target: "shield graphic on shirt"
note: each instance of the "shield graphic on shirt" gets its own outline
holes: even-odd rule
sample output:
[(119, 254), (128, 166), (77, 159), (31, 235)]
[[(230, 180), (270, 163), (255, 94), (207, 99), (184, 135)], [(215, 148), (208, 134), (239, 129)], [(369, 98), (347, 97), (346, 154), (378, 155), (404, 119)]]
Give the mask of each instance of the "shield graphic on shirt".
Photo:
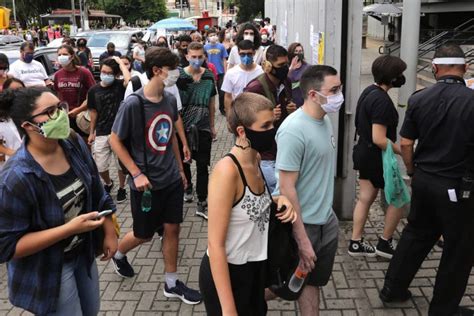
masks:
[(149, 121), (148, 128), (147, 142), (154, 152), (162, 155), (166, 153), (167, 146), (171, 138), (173, 126), (171, 118), (165, 113), (158, 113)]

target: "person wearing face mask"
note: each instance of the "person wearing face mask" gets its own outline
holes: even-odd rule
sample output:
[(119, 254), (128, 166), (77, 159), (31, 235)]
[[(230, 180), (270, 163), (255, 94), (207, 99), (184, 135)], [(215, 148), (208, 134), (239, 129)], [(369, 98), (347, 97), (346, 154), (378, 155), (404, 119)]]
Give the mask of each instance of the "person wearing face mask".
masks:
[(274, 41), (275, 38), (273, 30), (273, 26), (269, 17), (266, 17), (263, 22), (264, 22), (264, 26), (263, 28), (267, 31), (268, 37), (268, 38), (270, 41)]
[(77, 127), (76, 120), (77, 115), (87, 109), (87, 93), (91, 87), (95, 86), (95, 81), (91, 72), (87, 69), (80, 66), (80, 62), (72, 47), (68, 45), (62, 45), (57, 51), (58, 55), (57, 59), (58, 63), (61, 67), (54, 75), (54, 88), (60, 100), (67, 103), (69, 108), (69, 113), (71, 127), (80, 135), (83, 137), (87, 137), (88, 135)]
[(156, 39), (156, 44), (154, 45), (158, 47), (169, 48), (168, 41), (166, 37), (167, 36), (159, 36), (157, 40)]
[(381, 237), (380, 235), (376, 248), (363, 239), (363, 233), (370, 207), (376, 198), (380, 189), (384, 188), (382, 156), (382, 150), (386, 149), (388, 141), (393, 142), (393, 150), (396, 154), (400, 154), (400, 147), (396, 142), (396, 132), (398, 124), (398, 112), (388, 93), (389, 89), (401, 87), (405, 81), (403, 74), (407, 66), (405, 62), (397, 57), (387, 55), (378, 57), (372, 64), (372, 72), (375, 83), (366, 88), (362, 93), (357, 104), (355, 123), (356, 123), (356, 132), (359, 137), (358, 142), (354, 147), (353, 157), (354, 169), (359, 171), (359, 199), (355, 206), (353, 218), (354, 218), (352, 235), (348, 250), (350, 256), (360, 256), (375, 257), (376, 255), (390, 259), (396, 251), (392, 237), (402, 215), (402, 210), (390, 204), (386, 211), (384, 231)]
[(257, 65), (261, 65), (263, 60), (264, 53), (264, 49), (261, 45), (261, 39), (260, 34), (255, 26), (251, 23), (247, 23), (240, 28), (235, 41), (237, 45), (234, 46), (231, 50), (228, 61), (228, 70), (241, 62), (240, 57), (238, 53), (238, 48), (237, 46), (240, 41), (244, 40), (248, 40), (254, 43), (254, 48), (256, 52), (254, 59)]
[(189, 45), (192, 41), (191, 37), (188, 35), (184, 34), (178, 37), (180, 38), (178, 39), (179, 43), (178, 49), (180, 61), (179, 59), (179, 67), (184, 68), (190, 65), (187, 59), (187, 49)]
[(293, 225), (293, 233), (299, 249), (300, 259), (298, 268), (306, 274), (306, 284), (298, 300), (301, 316), (308, 316), (319, 315), (319, 308), (320, 288), (327, 284), (331, 275), (338, 244), (338, 220), (332, 208), (334, 193), (336, 143), (333, 133), (333, 127), (327, 114), (338, 112), (344, 100), (341, 81), (336, 70), (330, 66), (318, 65), (307, 69), (301, 77), (301, 87), (305, 100), (303, 106), (290, 115), (281, 125), (276, 135), (278, 150), (276, 161), (276, 175), (278, 179), (277, 189), (274, 194), (282, 194), (288, 198), (299, 216)]
[(231, 50), (234, 45), (234, 44), (232, 36), (232, 29), (224, 29), (219, 32), (219, 40), (224, 46), (229, 56)]
[[(181, 113), (188, 139), (192, 139), (193, 142), (189, 141), (190, 148), (192, 152), (191, 158), (196, 161), (196, 190), (198, 198), (197, 209), (196, 215), (200, 216), (207, 219), (208, 172), (208, 168), (210, 164), (212, 140), (216, 135), (215, 124), (215, 100), (216, 90), (214, 77), (210, 70), (202, 67), (204, 60), (204, 48), (202, 44), (192, 42), (188, 48), (188, 56), (189, 66), (180, 70), (180, 76), (177, 83), (183, 105)], [(191, 166), (192, 160), (185, 164), (184, 169), (189, 185), (186, 190), (184, 198), (187, 203), (193, 201), (193, 189), (191, 173)]]
[[(244, 91), (257, 93), (266, 97), (274, 104), (275, 126), (278, 129), (281, 124), (288, 115), (296, 110), (296, 105), (292, 102), (291, 89), (288, 82), (287, 77), (289, 69), (288, 64), (288, 53), (286, 49), (278, 45), (271, 45), (266, 52), (266, 61), (263, 66), (265, 73), (259, 76), (248, 84)], [(275, 161), (277, 149), (276, 143), (274, 142), (270, 150), (260, 152), (262, 160), (261, 165), (264, 174), (271, 190), (274, 190), (276, 184), (275, 173)]]
[[(273, 125), (273, 106), (269, 100), (259, 95), (251, 93), (244, 93), (237, 97), (228, 113), (229, 127), (236, 139), (229, 153), (216, 164), (209, 182), (209, 202), (208, 247), (201, 263), (199, 274), (199, 284), (203, 297), (207, 314), (211, 316), (222, 315), (266, 315), (265, 290), (265, 266), (267, 258), (268, 234), (271, 196), (259, 169), (257, 147), (268, 146), (268, 143), (259, 143), (260, 137), (254, 138), (258, 134), (264, 134), (273, 139), (275, 131)], [(276, 196), (272, 199), (280, 210), (284, 205), (287, 209), (276, 216), (283, 222), (292, 222), (297, 218), (291, 203), (283, 196)]]
[(292, 94), (293, 100), (297, 107), (301, 107), (304, 102), (303, 96), (300, 88), (300, 84), (299, 80), (304, 72), (310, 65), (306, 61), (304, 55), (304, 51), (303, 46), (299, 43), (295, 42), (290, 45), (288, 49), (288, 55), (290, 63), (288, 78), (291, 84)]
[(441, 235), (444, 239), (444, 245), (439, 266), (435, 267), (436, 271), (433, 293), (427, 315), (431, 316), (452, 315), (474, 315), (474, 310), (459, 306), (466, 290), (474, 259), (472, 244), (474, 237), (474, 200), (472, 196), (472, 176), (474, 168), (474, 91), (465, 86), (464, 77), (469, 66), (465, 54), (459, 45), (450, 42), (436, 49), (432, 62), (432, 71), (437, 82), (430, 87), (416, 92), (409, 98), (405, 117), (400, 133), (401, 139), (400, 143), (402, 156), (408, 174), (411, 178), (412, 195), (410, 212), (395, 253), (386, 272), (384, 285), (379, 295), (383, 302), (404, 301), (410, 299), (411, 294), (408, 288), (421, 265)]
[(20, 46), (21, 57), (10, 65), (8, 73), (9, 76), (14, 77), (22, 81), (27, 87), (34, 86), (51, 86), (53, 83), (49, 78), (43, 65), (39, 62), (34, 59), (34, 47), (33, 43), (25, 42)]
[(1, 53), (0, 54), (0, 92), (3, 90), (2, 87), (4, 83), (8, 78), (8, 76), (7, 74), (9, 70), (9, 62), (8, 58), (5, 54)]
[(226, 73), (222, 87), (222, 90), (225, 94), (224, 101), (226, 113), (228, 113), (232, 102), (237, 96), (241, 94), (248, 83), (264, 73), (262, 67), (254, 62), (255, 51), (252, 41), (244, 40), (238, 43), (239, 54), (241, 59), (240, 65), (232, 68)]
[(269, 34), (267, 29), (266, 28), (262, 28), (260, 31), (262, 43), (261, 45), (264, 47), (266, 47), (270, 46), (274, 44), (274, 42), (269, 39)]
[(0, 245), (0, 263), (8, 262), (8, 275), (9, 299), (13, 305), (37, 315), (98, 315), (100, 307), (99, 277), (96, 263), (94, 230), (102, 227), (104, 232), (102, 261), (110, 260), (117, 249), (117, 237), (111, 214), (98, 218), (99, 212), (107, 210), (117, 211), (113, 201), (103, 188), (95, 165), (87, 146), (79, 136), (71, 134), (66, 104), (60, 101), (50, 90), (43, 87), (34, 87), (15, 90), (6, 90), (0, 94), (0, 119), (11, 118), (24, 137), (22, 145), (0, 172)]
[[(164, 90), (165, 85), (170, 85), (175, 78), (170, 77), (170, 72), (177, 69), (179, 58), (168, 49), (152, 47), (146, 51), (145, 62), (145, 70), (150, 80), (147, 84), (125, 99), (121, 105), (113, 126), (110, 141), (112, 148), (131, 175), (130, 182), (131, 207), (133, 220), (133, 231), (128, 232), (120, 242), (118, 250), (113, 259), (115, 271), (119, 275), (126, 278), (134, 277), (135, 272), (126, 255), (129, 251), (151, 240), (159, 226), (164, 223), (163, 255), (165, 270), (164, 296), (171, 298), (178, 298), (187, 304), (198, 304), (202, 300), (199, 292), (188, 287), (178, 279), (177, 266), (180, 224), (183, 220), (183, 199), (184, 189), (187, 185), (175, 132), (178, 115), (175, 98)], [(146, 190), (151, 196), (152, 202), (149, 211), (142, 211), (142, 198)]]
[(212, 63), (216, 68), (218, 77), (217, 80), (217, 88), (219, 92), (219, 109), (222, 115), (225, 115), (224, 98), (224, 93), (221, 89), (225, 73), (226, 73), (227, 61), (228, 55), (224, 45), (220, 43), (218, 37), (217, 32), (214, 28), (210, 28), (208, 32), (208, 37), (209, 43), (204, 46), (204, 50), (205, 50), (207, 54), (208, 62)]
[[(127, 67), (119, 57), (112, 57), (104, 60), (100, 67), (100, 83), (96, 84), (88, 91), (87, 98), (87, 108), (90, 114), (90, 130), (88, 138), (88, 144), (92, 146), (92, 150), (97, 167), (103, 181), (105, 190), (110, 194), (113, 187), (113, 182), (110, 177), (109, 170), (116, 159), (113, 154), (109, 141), (112, 127), (121, 103), (124, 98), (124, 94), (130, 78), (130, 74)], [(117, 192), (117, 203), (122, 203), (126, 201), (125, 176), (122, 170), (118, 167), (119, 188)], [(124, 79), (116, 79), (121, 73)]]

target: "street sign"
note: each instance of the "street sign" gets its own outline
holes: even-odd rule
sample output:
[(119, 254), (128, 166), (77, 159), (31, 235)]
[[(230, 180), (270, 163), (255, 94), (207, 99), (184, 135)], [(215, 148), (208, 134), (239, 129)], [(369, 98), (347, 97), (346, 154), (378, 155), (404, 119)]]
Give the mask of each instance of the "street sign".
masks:
[(182, 8), (189, 8), (189, 1), (187, 0), (176, 0), (175, 3), (175, 8), (179, 9)]

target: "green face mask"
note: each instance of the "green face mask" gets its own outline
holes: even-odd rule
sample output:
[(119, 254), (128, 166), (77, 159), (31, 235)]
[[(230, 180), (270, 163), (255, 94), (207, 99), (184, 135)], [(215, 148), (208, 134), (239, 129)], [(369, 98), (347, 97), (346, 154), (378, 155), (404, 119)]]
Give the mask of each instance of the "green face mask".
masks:
[(66, 139), (70, 136), (70, 131), (69, 118), (67, 113), (63, 110), (58, 110), (56, 113), (54, 118), (50, 118), (48, 121), (41, 123), (35, 125), (40, 128), (40, 132), (45, 138), (54, 139)]

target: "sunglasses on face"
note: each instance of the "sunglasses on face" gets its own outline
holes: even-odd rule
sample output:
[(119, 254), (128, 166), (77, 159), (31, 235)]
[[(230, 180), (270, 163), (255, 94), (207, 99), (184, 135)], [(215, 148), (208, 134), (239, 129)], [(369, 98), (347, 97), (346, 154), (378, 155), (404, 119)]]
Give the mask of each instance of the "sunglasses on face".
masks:
[(30, 117), (28, 121), (33, 121), (34, 118), (44, 115), (47, 115), (49, 119), (56, 119), (59, 115), (61, 110), (66, 110), (67, 112), (68, 104), (65, 102), (59, 102), (55, 105), (51, 106), (47, 108), (43, 111)]

